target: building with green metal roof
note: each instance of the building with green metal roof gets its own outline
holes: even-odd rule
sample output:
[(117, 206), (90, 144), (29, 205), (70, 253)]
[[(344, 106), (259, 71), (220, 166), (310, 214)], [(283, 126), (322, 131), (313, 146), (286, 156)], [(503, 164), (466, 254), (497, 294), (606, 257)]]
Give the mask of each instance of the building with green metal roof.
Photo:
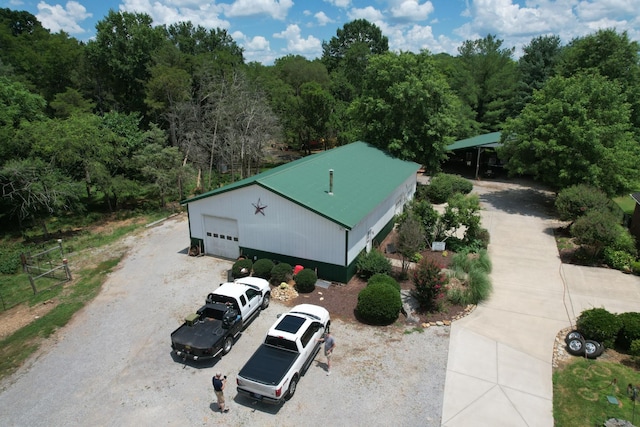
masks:
[(254, 259), (265, 258), (316, 269), (320, 278), (346, 283), (354, 273), (357, 256), (364, 250), (369, 250), (386, 236), (393, 226), (393, 218), (414, 195), (419, 164), (394, 158), (384, 151), (363, 142), (356, 142), (303, 158), (181, 202), (188, 207), (191, 242), (207, 254), (233, 259), (241, 255)]
[(484, 173), (489, 176), (494, 176), (496, 168), (501, 168), (502, 166), (495, 152), (495, 148), (500, 146), (501, 132), (493, 132), (457, 141), (447, 146), (447, 151), (454, 154), (450, 158), (450, 162), (458, 162), (462, 167), (470, 170), (473, 168), (476, 180), (479, 177), (481, 166), (484, 162)]

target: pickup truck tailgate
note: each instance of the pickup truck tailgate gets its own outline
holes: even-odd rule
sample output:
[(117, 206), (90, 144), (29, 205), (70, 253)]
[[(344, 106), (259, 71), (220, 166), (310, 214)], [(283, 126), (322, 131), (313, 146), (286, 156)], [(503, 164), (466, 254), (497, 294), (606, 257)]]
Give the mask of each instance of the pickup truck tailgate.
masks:
[(239, 377), (249, 380), (253, 382), (271, 386), (275, 386), (279, 384), (299, 355), (299, 353), (263, 344), (258, 349), (248, 361), (239, 373)]

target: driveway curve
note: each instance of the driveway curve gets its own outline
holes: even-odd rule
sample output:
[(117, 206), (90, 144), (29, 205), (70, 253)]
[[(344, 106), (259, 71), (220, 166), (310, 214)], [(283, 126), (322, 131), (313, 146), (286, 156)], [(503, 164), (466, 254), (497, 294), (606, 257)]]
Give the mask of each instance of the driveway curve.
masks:
[(479, 181), (474, 183), (474, 191), (481, 199), (483, 226), (490, 231), (491, 241), (488, 249), (493, 265), (492, 273), (493, 293), (487, 301), (479, 305), (472, 314), (452, 324), (443, 407), (442, 425), (448, 427), (486, 426), (525, 427), (550, 427), (554, 426), (553, 413), (552, 363), (554, 340), (560, 330), (573, 324), (583, 309), (602, 306), (613, 312), (636, 311), (640, 304), (640, 278), (607, 269), (562, 265), (552, 231), (560, 225), (553, 217), (553, 194), (530, 183)]

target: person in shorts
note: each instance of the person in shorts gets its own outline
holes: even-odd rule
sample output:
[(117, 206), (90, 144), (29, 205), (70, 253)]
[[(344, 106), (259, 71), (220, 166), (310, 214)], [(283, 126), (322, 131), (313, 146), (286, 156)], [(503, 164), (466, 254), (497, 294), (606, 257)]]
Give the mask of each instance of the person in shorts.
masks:
[(324, 342), (324, 354), (327, 359), (327, 375), (330, 375), (331, 371), (331, 359), (332, 353), (336, 346), (335, 340), (332, 334), (328, 330), (324, 337), (317, 341)]
[(227, 380), (226, 375), (222, 379), (222, 374), (218, 371), (212, 379), (214, 390), (217, 400), (218, 405), (222, 413), (225, 413), (229, 411), (229, 409), (225, 407), (224, 388), (225, 390)]

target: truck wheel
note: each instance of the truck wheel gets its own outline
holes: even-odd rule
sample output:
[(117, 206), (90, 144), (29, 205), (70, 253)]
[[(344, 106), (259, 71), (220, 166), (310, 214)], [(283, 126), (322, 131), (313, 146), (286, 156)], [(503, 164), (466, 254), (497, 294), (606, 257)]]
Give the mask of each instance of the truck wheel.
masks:
[(270, 301), (270, 293), (266, 293), (263, 298), (261, 309), (263, 310), (267, 308), (268, 308)]
[(231, 351), (233, 344), (233, 339), (230, 335), (229, 337), (225, 338), (223, 345), (223, 354), (227, 354)]
[(290, 383), (286, 398), (286, 400), (288, 400), (292, 398), (296, 390), (299, 379), (297, 375), (296, 376), (295, 374)]
[(598, 342), (591, 340), (585, 340), (584, 349), (585, 356), (590, 359), (595, 359), (600, 355), (602, 354), (602, 348), (601, 350), (602, 345)]

